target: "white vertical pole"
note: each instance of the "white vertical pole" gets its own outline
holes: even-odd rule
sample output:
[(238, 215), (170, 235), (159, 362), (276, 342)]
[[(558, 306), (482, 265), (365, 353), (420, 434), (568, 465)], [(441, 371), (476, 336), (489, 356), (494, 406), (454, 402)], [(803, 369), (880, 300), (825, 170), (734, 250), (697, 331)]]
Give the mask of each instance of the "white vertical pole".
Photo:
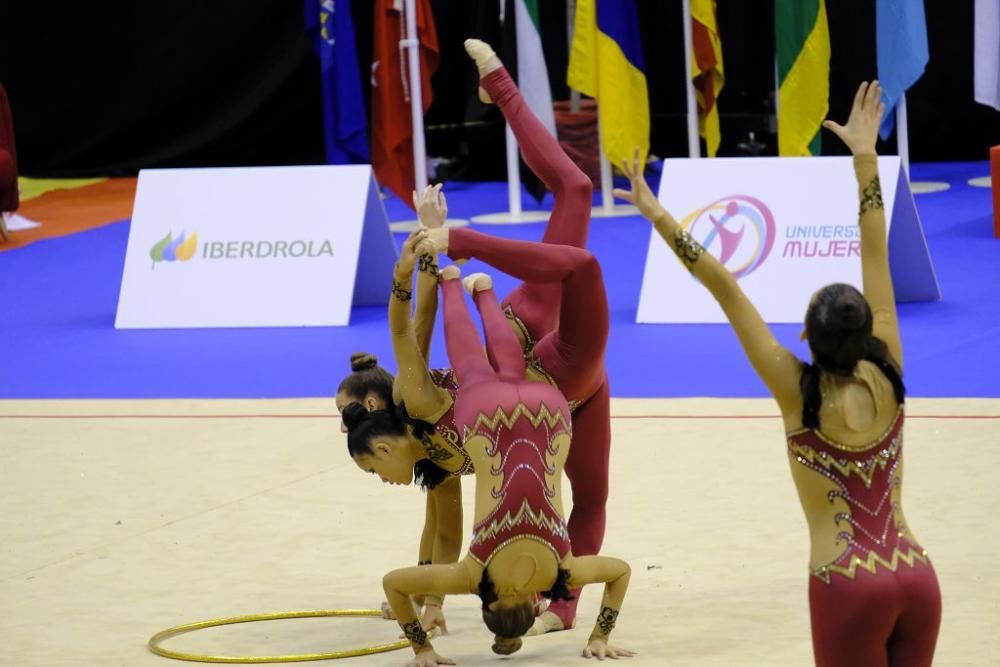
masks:
[(415, 186), (418, 192), (423, 190), (427, 185), (426, 152), (423, 119), (422, 89), (420, 73), (419, 50), (419, 36), (417, 30), (416, 11), (415, 0), (405, 0), (404, 10), (406, 27), (405, 37), (400, 43), (401, 47), (407, 49), (411, 111), (413, 152), (414, 162)]
[(905, 175), (909, 179), (909, 158), (907, 117), (905, 92), (899, 98), (896, 108), (896, 121), (897, 143), (898, 152)]
[[(567, 36), (570, 54), (571, 58), (575, 24), (575, 0), (567, 0)], [(581, 105), (581, 93), (574, 89), (570, 88), (570, 111), (575, 113), (580, 111)]]
[(689, 158), (700, 158), (700, 150), (698, 126), (698, 112), (694, 84), (692, 78), (693, 69), (692, 64), (693, 51), (692, 20), (690, 4), (690, 0), (683, 0), (682, 4), (684, 36), (686, 93), (687, 109), (687, 125)]
[(613, 185), (612, 171), (610, 163), (605, 154), (603, 143), (603, 135), (601, 130), (600, 115), (600, 107), (598, 104), (598, 133), (600, 164), (601, 194), (601, 205), (604, 212), (609, 215), (613, 212), (614, 208)]
[(506, 158), (508, 179), (508, 210), (515, 217), (522, 214), (522, 205), (519, 166), (520, 168), (518, 146), (510, 125), (505, 123)]

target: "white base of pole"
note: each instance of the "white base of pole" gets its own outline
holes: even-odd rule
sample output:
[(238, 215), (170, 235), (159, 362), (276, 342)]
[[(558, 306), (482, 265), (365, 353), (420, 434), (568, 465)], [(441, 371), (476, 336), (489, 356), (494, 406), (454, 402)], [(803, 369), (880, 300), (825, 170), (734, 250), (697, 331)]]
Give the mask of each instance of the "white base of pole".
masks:
[[(419, 220), (408, 220), (392, 223), (389, 225), (391, 232), (402, 232), (409, 233), (416, 230), (420, 225)], [(469, 225), (469, 221), (464, 219), (452, 219), (450, 218), (445, 221), (445, 227), (449, 228), (464, 227)]]
[(591, 218), (599, 218), (622, 217), (639, 215), (639, 211), (635, 206), (618, 204), (608, 207), (603, 205), (592, 207)]
[(501, 212), (472, 216), (471, 222), (477, 224), (491, 225), (514, 224), (534, 223), (548, 220), (551, 214), (551, 211), (522, 211), (518, 212), (510, 211)]
[(991, 188), (992, 184), (991, 177), (989, 176), (980, 177), (969, 179), (968, 184), (974, 187)]
[(910, 185), (911, 191), (915, 194), (920, 194), (947, 191), (951, 186), (947, 182), (935, 181), (911, 181)]

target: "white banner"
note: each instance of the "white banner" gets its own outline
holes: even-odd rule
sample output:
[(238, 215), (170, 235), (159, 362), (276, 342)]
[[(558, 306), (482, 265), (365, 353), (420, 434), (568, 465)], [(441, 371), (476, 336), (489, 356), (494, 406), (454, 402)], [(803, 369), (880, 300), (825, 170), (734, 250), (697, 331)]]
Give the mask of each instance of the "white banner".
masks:
[[(802, 322), (811, 295), (820, 287), (833, 282), (846, 282), (861, 287), (861, 269), (857, 187), (851, 158), (755, 158), (665, 159), (658, 199), (693, 236), (735, 275), (744, 291), (768, 322)], [(898, 300), (929, 300), (941, 298), (908, 182), (897, 157), (878, 158), (886, 216), (889, 223), (890, 260)], [(711, 294), (694, 280), (655, 230), (651, 236), (637, 316), (639, 323), (726, 323), (726, 318)]]
[[(348, 325), (353, 297), (368, 288), (367, 301), (371, 303), (373, 294), (387, 295), (395, 249), (369, 165), (327, 166), (153, 170), (140, 171), (119, 300), (115, 328), (247, 327)], [(359, 253), (366, 256), (361, 266), (373, 275), (355, 280), (359, 267)]]

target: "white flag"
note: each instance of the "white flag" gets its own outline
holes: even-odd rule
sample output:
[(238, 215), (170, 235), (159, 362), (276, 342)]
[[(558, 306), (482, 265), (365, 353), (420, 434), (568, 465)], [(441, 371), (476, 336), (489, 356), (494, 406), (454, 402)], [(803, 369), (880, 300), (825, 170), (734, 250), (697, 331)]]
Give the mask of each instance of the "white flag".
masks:
[(1000, 110), (1000, 0), (976, 0), (975, 6), (974, 69), (974, 82), (975, 100), (980, 103)]

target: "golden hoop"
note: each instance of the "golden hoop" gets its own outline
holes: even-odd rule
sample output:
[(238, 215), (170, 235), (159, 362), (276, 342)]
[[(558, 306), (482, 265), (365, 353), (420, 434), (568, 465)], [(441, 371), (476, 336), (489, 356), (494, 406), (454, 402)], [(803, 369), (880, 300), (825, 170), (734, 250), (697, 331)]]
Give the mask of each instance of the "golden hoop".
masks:
[(164, 640), (182, 634), (206, 628), (250, 622), (300, 618), (341, 617), (380, 617), (382, 612), (375, 610), (335, 610), (320, 610), (264, 613), (213, 619), (172, 627), (157, 633), (148, 640), (148, 647), (153, 653), (165, 657), (180, 660), (210, 663), (229, 663), (248, 664), (301, 662), (344, 658), (375, 654), (407, 648), (410, 644), (406, 640), (359, 649), (321, 653), (271, 656), (213, 656), (185, 653), (169, 650), (159, 646)]

